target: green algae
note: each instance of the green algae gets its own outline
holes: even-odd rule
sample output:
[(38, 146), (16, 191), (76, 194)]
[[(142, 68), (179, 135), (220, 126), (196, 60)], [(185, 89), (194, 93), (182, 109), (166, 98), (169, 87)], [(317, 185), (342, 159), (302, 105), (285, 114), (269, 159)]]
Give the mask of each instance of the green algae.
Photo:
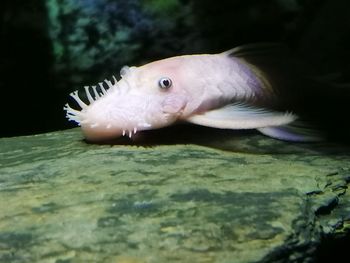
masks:
[(231, 262), (232, 257), (238, 262), (274, 262), (282, 258), (286, 260), (311, 259), (323, 234), (336, 236), (348, 232), (350, 210), (347, 186), (349, 181), (350, 157), (345, 149), (338, 149), (335, 145), (319, 144), (309, 145), (284, 143), (255, 134), (239, 135), (223, 131), (202, 128), (184, 127), (192, 131), (176, 141), (170, 131), (157, 131), (149, 137), (163, 134), (158, 143), (135, 144), (95, 145), (84, 143), (78, 129), (24, 137), (0, 139), (0, 211), (0, 261), (23, 262), (207, 262)]

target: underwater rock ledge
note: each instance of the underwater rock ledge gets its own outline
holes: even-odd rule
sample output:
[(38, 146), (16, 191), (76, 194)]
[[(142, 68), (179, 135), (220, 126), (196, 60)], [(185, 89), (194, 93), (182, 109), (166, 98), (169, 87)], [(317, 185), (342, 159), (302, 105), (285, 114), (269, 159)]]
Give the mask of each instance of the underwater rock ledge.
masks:
[(316, 250), (324, 236), (335, 238), (349, 233), (350, 211), (350, 196), (347, 190), (350, 179), (350, 155), (348, 149), (328, 144), (292, 144), (274, 140), (254, 133), (240, 134), (230, 131), (187, 126), (153, 132), (149, 136), (149, 144), (92, 145), (84, 142), (78, 129), (69, 130), (30, 136), (0, 139), (0, 262), (228, 262), (288, 262), (310, 262), (316, 259)]

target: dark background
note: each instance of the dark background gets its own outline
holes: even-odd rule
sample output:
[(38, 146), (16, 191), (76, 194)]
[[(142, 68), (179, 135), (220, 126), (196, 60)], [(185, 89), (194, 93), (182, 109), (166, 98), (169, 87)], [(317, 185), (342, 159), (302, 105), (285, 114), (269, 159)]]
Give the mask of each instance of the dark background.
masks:
[(96, 83), (114, 74), (119, 75), (119, 69), (124, 65), (139, 65), (153, 60), (181, 54), (220, 52), (241, 44), (265, 41), (276, 41), (285, 43), (295, 52), (311, 62), (322, 73), (340, 73), (349, 77), (350, 34), (349, 1), (345, 0), (222, 0), (218, 1), (204, 0), (88, 0), (84, 1), (62, 0), (2, 0), (0, 4), (0, 62), (1, 120), (0, 136), (10, 136), (40, 133), (75, 126), (64, 118), (63, 105), (69, 100), (68, 95), (71, 91)]

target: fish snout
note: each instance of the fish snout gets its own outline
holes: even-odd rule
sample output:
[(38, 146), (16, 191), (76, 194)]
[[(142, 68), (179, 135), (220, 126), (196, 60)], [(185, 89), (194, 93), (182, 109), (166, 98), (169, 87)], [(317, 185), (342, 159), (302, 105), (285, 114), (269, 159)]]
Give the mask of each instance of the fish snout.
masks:
[(139, 131), (160, 128), (170, 125), (180, 118), (187, 104), (186, 97), (179, 94), (168, 94), (160, 93), (152, 94), (140, 91), (139, 89), (131, 89), (121, 80), (107, 91), (101, 88), (103, 94), (99, 94), (94, 86), (92, 89), (95, 95), (94, 98), (90, 93), (89, 88), (85, 89), (89, 104), (87, 104), (81, 100), (77, 92), (70, 94), (82, 109), (78, 110), (71, 108), (68, 104), (64, 107), (68, 119), (77, 122), (81, 127), (85, 138), (90, 141), (102, 141), (114, 139), (123, 136), (131, 137)]
[(89, 107), (86, 112), (87, 121), (81, 123), (83, 133), (87, 140), (94, 141), (99, 141), (111, 139), (123, 136), (133, 137), (138, 131), (161, 128), (170, 125), (179, 119), (186, 105), (186, 101), (183, 97), (175, 96), (169, 96), (163, 97), (159, 96), (135, 95), (129, 94), (126, 96), (102, 99)]
[(139, 131), (149, 129), (153, 126), (149, 121), (148, 115), (150, 111), (146, 108), (150, 101), (147, 97), (137, 96), (127, 94), (124, 96), (114, 96), (111, 93), (111, 96), (104, 99), (103, 98), (90, 106), (86, 111), (86, 121), (81, 123), (83, 133), (86, 138), (91, 141), (99, 141), (111, 139), (123, 136), (131, 137)]

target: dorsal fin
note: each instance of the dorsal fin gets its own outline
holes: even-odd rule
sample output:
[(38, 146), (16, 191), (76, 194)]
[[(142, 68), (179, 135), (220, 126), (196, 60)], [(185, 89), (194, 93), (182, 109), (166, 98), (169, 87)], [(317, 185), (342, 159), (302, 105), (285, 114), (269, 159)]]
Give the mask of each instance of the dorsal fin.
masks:
[(231, 49), (221, 53), (228, 56), (231, 56), (241, 58), (245, 58), (253, 56), (267, 56), (271, 57), (272, 55), (276, 55), (281, 56), (289, 53), (289, 49), (284, 45), (280, 43), (266, 42), (267, 43), (262, 43), (248, 44), (236, 47), (232, 49)]
[(308, 66), (296, 57), (294, 53), (285, 45), (282, 43), (258, 43), (254, 44), (248, 44), (237, 47), (222, 53), (222, 55), (230, 57), (243, 63), (250, 67), (263, 83), (265, 88), (271, 91), (278, 96), (278, 101), (279, 105), (275, 105), (280, 108), (290, 110), (299, 114), (300, 103), (303, 99), (303, 94), (308, 90), (310, 85), (308, 81), (305, 80), (305, 76), (309, 76), (312, 75), (312, 67)]

